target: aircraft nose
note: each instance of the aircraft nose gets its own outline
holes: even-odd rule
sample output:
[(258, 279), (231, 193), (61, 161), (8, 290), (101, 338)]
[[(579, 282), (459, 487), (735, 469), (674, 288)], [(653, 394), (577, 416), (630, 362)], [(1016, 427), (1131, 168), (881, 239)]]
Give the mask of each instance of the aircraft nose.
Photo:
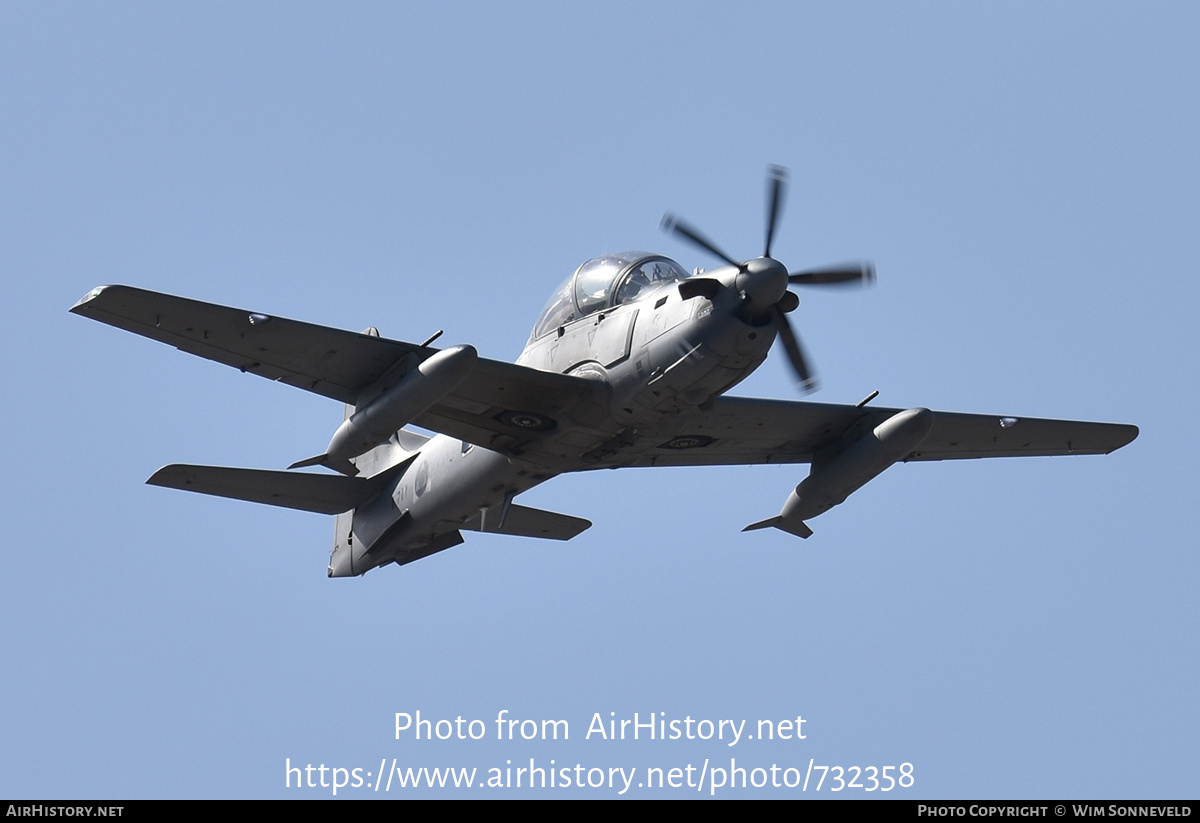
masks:
[(746, 262), (737, 277), (736, 287), (756, 308), (765, 309), (775, 305), (782, 298), (788, 287), (788, 272), (781, 262), (769, 257), (760, 257)]

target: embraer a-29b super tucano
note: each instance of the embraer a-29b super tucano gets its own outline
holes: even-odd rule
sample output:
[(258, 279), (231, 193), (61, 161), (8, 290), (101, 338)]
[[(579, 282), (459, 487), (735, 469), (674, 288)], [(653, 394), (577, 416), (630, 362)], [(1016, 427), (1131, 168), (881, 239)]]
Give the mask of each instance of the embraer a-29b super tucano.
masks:
[[(585, 262), (552, 294), (515, 365), (482, 358), (469, 344), (442, 349), (383, 338), (373, 327), (360, 334), (123, 286), (103, 286), (90, 291), (71, 311), (269, 379), (276, 380), (346, 403), (344, 419), (324, 452), (289, 468), (322, 465), (335, 474), (186, 465), (168, 465), (149, 478), (151, 484), (338, 516), (328, 575), (349, 577), (389, 563), (405, 564), (461, 543), (463, 530), (568, 540), (592, 525), (584, 519), (518, 505), (515, 496), (561, 473), (602, 468), (784, 463), (811, 463), (809, 474), (790, 494), (778, 515), (752, 523), (746, 530), (773, 527), (803, 538), (813, 534), (806, 521), (834, 506), (897, 461), (1109, 453), (1134, 440), (1136, 426), (872, 407), (868, 399), (853, 406), (725, 396), (760, 365), (777, 339), (804, 388), (814, 387), (813, 373), (787, 317), (800, 303), (787, 287), (871, 283), (875, 269), (868, 263), (791, 272), (770, 253), (783, 198), (786, 172), (777, 166), (769, 171), (765, 249), (761, 257), (739, 262), (683, 221), (667, 216), (663, 228), (720, 258), (726, 266), (690, 274), (666, 256), (643, 252), (612, 253)], [(410, 424), (438, 433), (430, 437), (404, 429)]]

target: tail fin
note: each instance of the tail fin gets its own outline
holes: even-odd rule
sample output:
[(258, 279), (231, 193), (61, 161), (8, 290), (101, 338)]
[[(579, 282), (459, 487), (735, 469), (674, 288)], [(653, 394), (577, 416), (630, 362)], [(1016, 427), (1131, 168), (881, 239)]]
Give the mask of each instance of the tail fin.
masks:
[[(357, 460), (332, 460), (326, 452), (319, 455), (298, 461), (290, 465), (288, 470), (323, 465), (341, 474), (353, 477), (359, 474), (359, 469), (357, 465)], [(348, 403), (344, 405), (343, 422), (351, 417), (356, 410), (356, 405)], [(370, 326), (363, 334), (378, 336), (378, 330)]]
[(805, 538), (812, 536), (813, 532), (806, 523), (800, 520), (786, 521), (783, 516), (777, 516), (745, 526), (742, 530), (744, 532), (773, 527), (800, 537)]
[[(304, 468), (322, 465), (344, 475), (354, 477), (360, 473), (359, 459), (341, 460), (331, 459), (328, 453), (323, 453), (318, 455), (292, 463), (288, 468), (293, 469)], [(346, 403), (344, 407), (343, 422), (349, 419), (356, 411), (356, 404)], [(380, 336), (377, 327), (369, 326), (360, 333), (363, 335), (377, 338)], [(360, 393), (359, 402), (363, 400)], [(368, 464), (372, 461), (368, 458)]]

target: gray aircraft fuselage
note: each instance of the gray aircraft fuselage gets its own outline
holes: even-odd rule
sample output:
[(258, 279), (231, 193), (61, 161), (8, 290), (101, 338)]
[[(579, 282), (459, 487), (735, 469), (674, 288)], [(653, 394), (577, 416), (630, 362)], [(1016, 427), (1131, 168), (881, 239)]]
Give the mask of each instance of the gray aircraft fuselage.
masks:
[[(417, 546), (421, 556), (462, 541), (458, 534), (464, 522), (480, 517), (480, 531), (491, 531), (489, 519), (500, 525), (515, 496), (563, 472), (627, 466), (650, 445), (661, 442), (663, 426), (686, 431), (686, 417), (746, 378), (765, 360), (777, 335), (772, 325), (737, 319), (740, 298), (730, 287), (740, 274), (734, 267), (723, 267), (701, 275), (726, 287), (706, 290), (713, 296), (683, 299), (676, 280), (665, 280), (642, 289), (635, 300), (601, 308), (534, 334), (516, 362), (520, 365), (599, 381), (608, 387), (607, 420), (594, 428), (611, 434), (572, 444), (585, 459), (525, 465), (522, 461), (440, 434), (417, 446), (416, 458), (387, 493), (342, 519), (330, 563), (330, 576), (358, 575), (402, 557)], [(373, 476), (412, 456), (398, 437), (354, 460), (360, 472)], [(657, 255), (635, 253), (626, 259), (671, 262)]]

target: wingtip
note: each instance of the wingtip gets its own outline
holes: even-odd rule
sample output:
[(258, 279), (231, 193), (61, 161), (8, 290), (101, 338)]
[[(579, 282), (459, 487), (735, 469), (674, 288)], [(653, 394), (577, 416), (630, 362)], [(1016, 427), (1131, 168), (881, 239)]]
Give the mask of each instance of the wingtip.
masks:
[(194, 467), (186, 464), (168, 464), (159, 469), (144, 482), (149, 485), (165, 488), (188, 490), (194, 479)]
[(166, 479), (176, 468), (175, 464), (171, 464), (162, 467), (159, 469), (144, 482), (148, 485), (161, 486), (167, 486)]
[(92, 289), (75, 303), (72, 306), (69, 311), (73, 313), (78, 313), (84, 307), (100, 295), (106, 289), (110, 287), (107, 285), (102, 285)]
[(1112, 451), (1115, 451), (1128, 445), (1138, 438), (1140, 431), (1138, 426), (1130, 424), (1123, 424), (1125, 439), (1121, 443), (1113, 448)]

